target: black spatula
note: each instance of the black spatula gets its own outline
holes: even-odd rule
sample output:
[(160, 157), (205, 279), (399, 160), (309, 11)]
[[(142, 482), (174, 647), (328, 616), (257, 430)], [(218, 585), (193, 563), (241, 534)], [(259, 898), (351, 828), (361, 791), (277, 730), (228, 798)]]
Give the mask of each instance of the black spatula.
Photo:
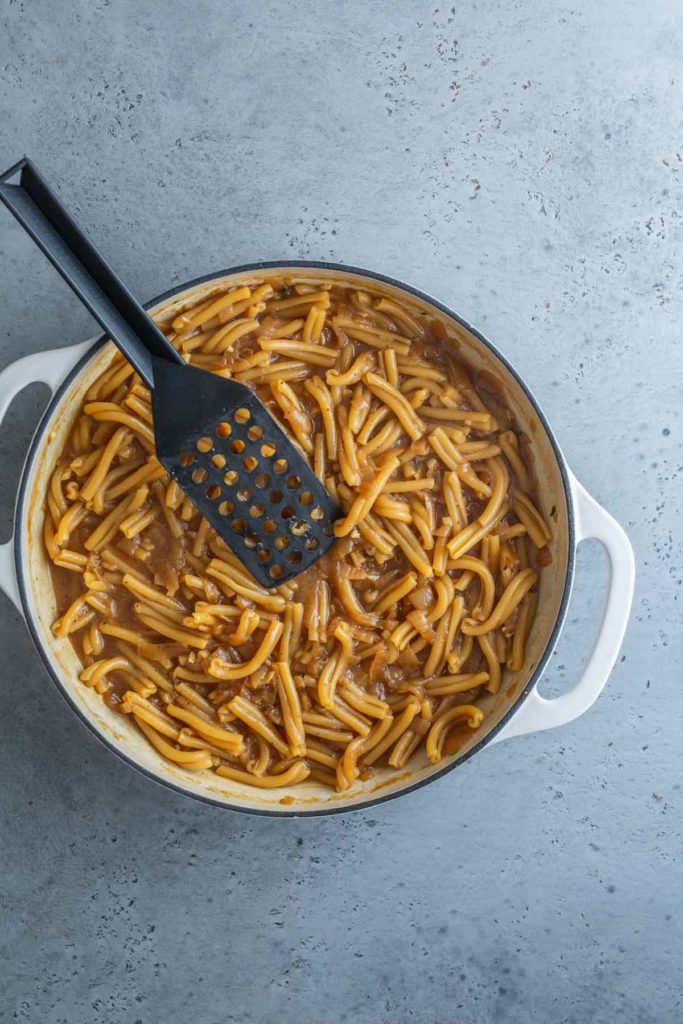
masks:
[[(157, 453), (160, 462), (253, 576), (267, 588), (279, 585), (308, 568), (334, 541), (332, 525), (341, 512), (305, 459), (251, 389), (245, 385), (187, 365), (69, 215), (28, 158), (23, 160), (0, 176), (0, 199), (20, 222), (151, 389)], [(18, 174), (18, 184), (9, 183)]]

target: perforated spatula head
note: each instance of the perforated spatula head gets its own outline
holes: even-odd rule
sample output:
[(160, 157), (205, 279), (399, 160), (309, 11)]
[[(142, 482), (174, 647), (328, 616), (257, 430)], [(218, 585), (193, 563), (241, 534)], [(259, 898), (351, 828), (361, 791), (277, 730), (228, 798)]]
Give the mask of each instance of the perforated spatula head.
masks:
[(36, 242), (151, 389), (157, 454), (160, 462), (256, 580), (267, 587), (274, 587), (303, 572), (328, 549), (334, 540), (333, 521), (342, 513), (302, 454), (252, 390), (245, 385), (187, 365), (69, 215), (32, 164), (25, 159), (0, 176), (0, 198)]
[(333, 521), (341, 512), (313, 472), (301, 452), (280, 427), (256, 395), (247, 385), (193, 368), (155, 359), (153, 363), (155, 384), (152, 395), (158, 459), (257, 580), (270, 587), (285, 581), (311, 565), (333, 543)]

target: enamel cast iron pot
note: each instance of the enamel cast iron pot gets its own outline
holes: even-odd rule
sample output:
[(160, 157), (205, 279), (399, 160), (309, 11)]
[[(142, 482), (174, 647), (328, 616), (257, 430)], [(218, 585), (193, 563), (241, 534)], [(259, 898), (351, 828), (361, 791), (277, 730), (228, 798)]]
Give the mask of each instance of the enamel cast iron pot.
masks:
[[(541, 574), (538, 613), (527, 644), (527, 664), (521, 672), (506, 676), (499, 694), (482, 699), (485, 721), (464, 747), (435, 766), (418, 755), (400, 772), (379, 769), (369, 780), (338, 794), (308, 781), (289, 790), (257, 790), (208, 773), (194, 773), (162, 759), (127, 718), (109, 709), (97, 693), (79, 681), (80, 664), (68, 639), (55, 638), (50, 627), (56, 615), (47, 557), (42, 543), (45, 489), (85, 392), (111, 360), (113, 344), (101, 338), (19, 359), (0, 374), (0, 423), (15, 395), (33, 381), (45, 382), (53, 395), (30, 445), (19, 486), (13, 540), (0, 547), (0, 586), (25, 618), (30, 633), (52, 679), (73, 710), (92, 731), (123, 760), (155, 780), (186, 795), (234, 809), (274, 815), (327, 814), (370, 805), (410, 791), (442, 776), (490, 743), (565, 724), (583, 714), (601, 693), (614, 664), (624, 635), (633, 595), (634, 563), (631, 546), (622, 528), (583, 488), (570, 471), (547, 422), (527, 386), (507, 362), (480, 333), (434, 299), (400, 282), (366, 271), (331, 264), (282, 262), (254, 264), (216, 274), (176, 288), (151, 304), (151, 312), (165, 321), (227, 286), (289, 275), (314, 282), (337, 280), (373, 290), (429, 313), (444, 324), (451, 344), (468, 366), (494, 377), (521, 430), (529, 437), (541, 508), (552, 515), (552, 562)], [(611, 570), (608, 596), (598, 640), (578, 683), (552, 701), (539, 695), (537, 685), (559, 637), (570, 599), (577, 545), (586, 538), (597, 538), (607, 549)], [(294, 803), (281, 803), (283, 797), (294, 797)]]

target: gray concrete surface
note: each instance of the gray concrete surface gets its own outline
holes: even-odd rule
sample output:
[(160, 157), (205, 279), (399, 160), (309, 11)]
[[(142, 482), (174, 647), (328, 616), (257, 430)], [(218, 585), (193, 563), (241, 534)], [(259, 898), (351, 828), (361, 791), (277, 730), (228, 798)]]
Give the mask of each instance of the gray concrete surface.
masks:
[[(593, 0), (471, 3), (199, 1), (5, 0), (0, 5), (0, 165), (30, 153), (127, 280), (146, 299), (189, 277), (245, 261), (284, 257), (335, 259), (396, 274), (441, 297), (483, 328), (525, 374), (554, 425), (575, 473), (629, 530), (637, 552), (639, 579), (633, 618), (621, 661), (599, 703), (581, 720), (561, 730), (509, 742), (486, 751), (442, 783), (364, 813), (327, 820), (273, 822), (198, 806), (132, 774), (79, 725), (49, 682), (16, 611), (0, 598), (1, 701), (2, 899), (0, 1019), (53, 1024), (210, 1024), (264, 1022), (594, 1024), (670, 1022), (681, 1019), (681, 736), (682, 426), (680, 412), (683, 260), (680, 246), (682, 5), (667, 0)], [(87, 337), (94, 325), (5, 213), (0, 214), (0, 363)], [(567, 628), (544, 685), (552, 693), (574, 681), (596, 630), (606, 579), (605, 559), (597, 546), (585, 545)], [(2, 527), (7, 537), (21, 457), (46, 394), (36, 386), (18, 399), (0, 433)]]

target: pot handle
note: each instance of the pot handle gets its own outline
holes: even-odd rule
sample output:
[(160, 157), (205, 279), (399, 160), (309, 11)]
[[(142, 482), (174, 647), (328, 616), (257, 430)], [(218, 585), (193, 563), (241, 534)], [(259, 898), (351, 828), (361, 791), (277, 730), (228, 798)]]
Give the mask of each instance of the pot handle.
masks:
[(543, 698), (535, 687), (513, 718), (494, 738), (493, 742), (565, 724), (577, 718), (589, 709), (602, 691), (613, 668), (624, 637), (632, 603), (635, 578), (635, 567), (633, 551), (626, 533), (607, 511), (593, 499), (570, 472), (570, 480), (576, 515), (576, 532), (577, 544), (586, 539), (598, 539), (606, 549), (610, 564), (610, 581), (603, 619), (597, 640), (580, 679), (571, 689), (554, 699)]
[[(0, 374), (0, 426), (11, 403), (18, 393), (30, 384), (38, 382), (46, 384), (53, 393), (71, 369), (94, 343), (94, 338), (90, 340), (64, 348), (37, 353), (21, 358), (7, 366)], [(14, 554), (14, 537), (0, 547), (0, 588), (23, 615), (16, 576)]]

